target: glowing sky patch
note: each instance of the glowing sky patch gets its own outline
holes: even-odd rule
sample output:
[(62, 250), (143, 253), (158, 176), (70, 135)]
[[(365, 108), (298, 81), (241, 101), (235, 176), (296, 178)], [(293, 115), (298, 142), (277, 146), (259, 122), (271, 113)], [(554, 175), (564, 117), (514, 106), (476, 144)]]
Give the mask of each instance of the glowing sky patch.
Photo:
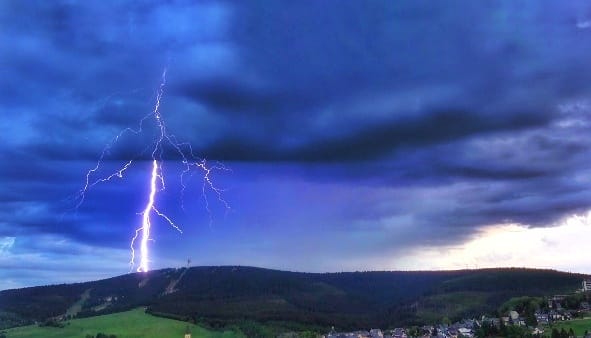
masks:
[(585, 257), (585, 249), (589, 244), (591, 236), (591, 212), (581, 216), (576, 215), (568, 218), (558, 226), (531, 228), (516, 224), (503, 224), (484, 227), (470, 240), (450, 247), (432, 248), (421, 248), (414, 251), (412, 255), (405, 257), (397, 261), (394, 266), (404, 269), (463, 269), (488, 268), (502, 266), (544, 268), (583, 273), (591, 272), (591, 263)]

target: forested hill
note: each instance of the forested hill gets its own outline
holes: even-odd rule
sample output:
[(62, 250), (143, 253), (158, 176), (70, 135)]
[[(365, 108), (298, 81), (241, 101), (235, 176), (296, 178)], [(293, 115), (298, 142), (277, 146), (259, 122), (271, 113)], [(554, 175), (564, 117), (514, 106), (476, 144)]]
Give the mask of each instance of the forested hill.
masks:
[(0, 326), (13, 326), (54, 317), (75, 316), (81, 317), (120, 311), (144, 305), (148, 311), (158, 315), (207, 323), (213, 326), (221, 326), (240, 320), (269, 321), (283, 321), (346, 328), (396, 325), (427, 322), (437, 315), (452, 317), (470, 316), (495, 311), (502, 303), (515, 296), (541, 296), (575, 291), (586, 276), (549, 270), (513, 269), (494, 269), (451, 271), (401, 272), (299, 273), (249, 267), (195, 267), (188, 269), (166, 269), (142, 273), (135, 273), (93, 282), (37, 287), (0, 291)]

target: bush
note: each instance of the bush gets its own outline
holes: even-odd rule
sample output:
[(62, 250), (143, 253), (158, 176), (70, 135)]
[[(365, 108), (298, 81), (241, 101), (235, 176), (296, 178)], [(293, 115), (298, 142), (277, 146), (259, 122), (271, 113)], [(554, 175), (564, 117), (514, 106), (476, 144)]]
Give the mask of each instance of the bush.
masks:
[(116, 338), (118, 337), (114, 334), (107, 334), (99, 332), (96, 336), (93, 336), (89, 334), (86, 335), (86, 338)]
[(50, 327), (63, 328), (65, 325), (61, 322), (58, 321), (54, 319), (48, 319), (38, 325), (41, 327)]

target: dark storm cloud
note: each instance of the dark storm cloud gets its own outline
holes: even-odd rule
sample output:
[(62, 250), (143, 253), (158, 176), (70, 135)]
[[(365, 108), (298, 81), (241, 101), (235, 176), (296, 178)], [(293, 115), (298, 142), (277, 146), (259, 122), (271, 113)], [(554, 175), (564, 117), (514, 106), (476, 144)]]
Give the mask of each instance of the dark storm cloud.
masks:
[[(351, 161), (390, 158), (399, 148), (419, 148), (488, 133), (507, 133), (548, 125), (554, 118), (557, 102), (589, 90), (588, 74), (583, 72), (589, 36), (576, 28), (575, 7), (552, 5), (548, 7), (528, 5), (529, 14), (514, 15), (512, 4), (486, 8), (463, 4), (463, 11), (470, 13), (467, 20), (458, 21), (452, 5), (426, 10), (419, 5), (386, 6), (348, 3), (337, 7), (318, 4), (273, 7), (266, 3), (257, 9), (238, 7), (232, 36), (244, 60), (235, 73), (214, 78), (182, 76), (172, 89), (219, 114), (231, 128), (220, 128), (220, 137), (200, 147), (201, 153), (224, 160), (259, 161)], [(468, 163), (448, 170), (456, 175), (518, 178), (545, 174), (545, 169), (528, 166), (512, 169), (478, 168), (478, 164)], [(396, 96), (407, 96), (383, 102), (383, 96)]]
[[(130, 158), (139, 161), (118, 184), (93, 187), (87, 201), (77, 212), (69, 213), (88, 169), (93, 168), (104, 147), (124, 128), (140, 129), (139, 121), (152, 110), (162, 71), (168, 69), (161, 110), (171, 133), (181, 141), (190, 143), (198, 156), (230, 162), (235, 174), (215, 174), (237, 207), (219, 236), (254, 231), (250, 240), (265, 247), (287, 246), (294, 236), (305, 241), (313, 237), (322, 252), (336, 257), (348, 250), (368, 258), (425, 243), (441, 245), (461, 242), (482, 225), (513, 222), (534, 226), (551, 226), (568, 215), (588, 209), (589, 146), (591, 142), (591, 73), (587, 68), (591, 50), (591, 31), (579, 23), (591, 19), (591, 6), (584, 2), (500, 2), (488, 4), (465, 1), (438, 3), (417, 1), (389, 2), (324, 1), (286, 2), (256, 1), (247, 3), (218, 1), (119, 2), (106, 5), (100, 1), (60, 2), (1, 2), (0, 8), (0, 100), (4, 119), (0, 120), (0, 236), (16, 237), (15, 248), (34, 247), (18, 236), (54, 236), (98, 247), (126, 247), (143, 202), (148, 151), (156, 131), (150, 118), (143, 122), (142, 133), (126, 132), (105, 154), (105, 164), (97, 174), (110, 174)], [(201, 221), (202, 196), (188, 192), (192, 207), (177, 214), (186, 224)], [(179, 201), (173, 178), (160, 203), (174, 209)], [(182, 171), (177, 154), (169, 148), (162, 157), (170, 163), (167, 173)], [(253, 234), (277, 243), (263, 245)], [(199, 190), (201, 182), (194, 177), (192, 182)]]
[(464, 137), (479, 133), (492, 132), (497, 130), (510, 131), (530, 127), (541, 124), (548, 120), (547, 116), (539, 112), (535, 114), (518, 114), (500, 117), (484, 118), (480, 117), (476, 114), (459, 111), (449, 111), (445, 112), (434, 112), (423, 118), (406, 121), (397, 121), (393, 123), (370, 127), (346, 138), (333, 140), (323, 140), (311, 145), (300, 154), (302, 159), (317, 160), (366, 160), (378, 158), (391, 153), (401, 147), (419, 147)]
[[(212, 118), (222, 118), (226, 126), (208, 130), (218, 135), (210, 143), (201, 145), (198, 151), (228, 160), (347, 160), (358, 156), (374, 158), (387, 155), (400, 144), (427, 143), (433, 133), (434, 142), (443, 142), (479, 132), (511, 130), (523, 123), (545, 123), (549, 118), (545, 112), (560, 99), (588, 89), (588, 78), (580, 70), (584, 65), (589, 37), (579, 32), (567, 8), (563, 17), (554, 18), (550, 8), (531, 6), (532, 13), (500, 21), (494, 16), (506, 16), (514, 9), (511, 4), (488, 8), (465, 4), (468, 20), (458, 22), (453, 5), (426, 10), (419, 5), (347, 4), (270, 5), (263, 3), (251, 6), (232, 6), (228, 32), (203, 34), (196, 28), (180, 28), (172, 48), (162, 48), (172, 53), (169, 101), (175, 100), (174, 93), (190, 97), (210, 110), (203, 123)], [(146, 6), (141, 9), (125, 4), (116, 9), (129, 13), (127, 20), (120, 16), (94, 15), (95, 3), (87, 5), (49, 6), (39, 34), (47, 35), (49, 53), (74, 59), (83, 55), (91, 61), (86, 84), (68, 74), (64, 63), (49, 63), (79, 86), (75, 98), (81, 98), (80, 107), (86, 107), (86, 98), (102, 97), (107, 89), (133, 88), (129, 82), (148, 69), (153, 76), (157, 61), (144, 54), (145, 50), (161, 48), (171, 33), (165, 28), (161, 33), (152, 26), (169, 15), (178, 15), (177, 11), (193, 7), (181, 2), (168, 6)], [(110, 104), (82, 115), (87, 122), (97, 115), (95, 127), (109, 125), (129, 127), (145, 106), (137, 105), (118, 107)], [(228, 66), (222, 58), (213, 70), (206, 68), (212, 60), (201, 60), (195, 50), (213, 45), (228, 56)], [(420, 101), (421, 107), (397, 106), (397, 102), (386, 102), (376, 108), (377, 95), (392, 96), (410, 91), (400, 102)], [(25, 74), (44, 74), (33, 82), (60, 83), (64, 80), (47, 77), (47, 68)], [(82, 53), (86, 45), (103, 45), (107, 54)], [(550, 49), (539, 37), (543, 34), (557, 45)], [(436, 120), (448, 113), (455, 130), (450, 130), (450, 123)], [(129, 44), (124, 55), (115, 51), (125, 43)], [(91, 38), (75, 38), (86, 30)], [(236, 147), (236, 143), (248, 145), (249, 151)], [(575, 51), (566, 56), (555, 49)], [(182, 135), (192, 138), (190, 130), (182, 130)], [(350, 143), (355, 151), (345, 151)], [(554, 25), (542, 25), (548, 19)], [(458, 117), (447, 112), (456, 110)]]
[(385, 121), (378, 125), (367, 126), (359, 130), (354, 130), (345, 135), (335, 136), (331, 134), (319, 136), (305, 144), (287, 149), (283, 149), (272, 144), (253, 141), (249, 142), (241, 139), (229, 137), (210, 146), (205, 153), (214, 158), (233, 160), (278, 161), (330, 162), (375, 160), (393, 155), (397, 150), (409, 148), (418, 148), (462, 138), (481, 133), (492, 133), (496, 131), (511, 132), (543, 125), (551, 120), (551, 116), (542, 112), (510, 114), (488, 117), (471, 112), (459, 111), (450, 111), (434, 112), (418, 117), (411, 117), (393, 121)]

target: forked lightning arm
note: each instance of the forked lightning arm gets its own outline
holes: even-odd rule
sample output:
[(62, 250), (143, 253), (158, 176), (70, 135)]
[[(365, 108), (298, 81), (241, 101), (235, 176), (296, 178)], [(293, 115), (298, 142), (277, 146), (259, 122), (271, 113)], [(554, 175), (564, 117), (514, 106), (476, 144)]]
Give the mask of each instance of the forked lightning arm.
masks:
[(138, 129), (127, 128), (123, 130), (108, 143), (103, 150), (94, 168), (90, 169), (87, 173), (84, 187), (79, 192), (77, 198), (76, 209), (80, 207), (84, 201), (87, 193), (93, 186), (100, 183), (110, 181), (115, 178), (121, 178), (128, 169), (134, 162), (134, 158), (128, 161), (111, 175), (97, 178), (93, 177), (99, 170), (104, 159), (112, 148), (125, 133), (141, 134), (143, 124), (149, 117), (154, 119), (159, 131), (151, 152), (151, 158), (152, 166), (149, 185), (150, 189), (145, 207), (140, 214), (142, 218), (141, 226), (136, 229), (130, 243), (131, 254), (130, 265), (132, 270), (136, 264), (136, 243), (139, 238), (139, 256), (140, 260), (137, 268), (137, 272), (145, 272), (149, 271), (150, 256), (148, 243), (150, 236), (153, 215), (159, 216), (163, 219), (172, 227), (182, 234), (182, 230), (167, 215), (159, 211), (156, 206), (156, 198), (158, 192), (165, 189), (165, 181), (162, 170), (163, 161), (162, 154), (164, 152), (163, 143), (170, 145), (180, 156), (184, 169), (181, 175), (182, 193), (185, 189), (184, 176), (195, 169), (201, 171), (203, 179), (202, 192), (206, 209), (210, 215), (211, 221), (211, 214), (206, 193), (208, 189), (214, 193), (228, 211), (230, 206), (222, 197), (223, 190), (216, 187), (210, 177), (213, 170), (229, 170), (221, 164), (209, 166), (206, 160), (197, 158), (193, 153), (191, 145), (187, 143), (178, 143), (174, 135), (168, 133), (160, 111), (161, 102), (164, 92), (167, 70), (165, 69), (162, 74), (162, 80), (156, 94), (156, 101), (153, 111), (140, 120)]

